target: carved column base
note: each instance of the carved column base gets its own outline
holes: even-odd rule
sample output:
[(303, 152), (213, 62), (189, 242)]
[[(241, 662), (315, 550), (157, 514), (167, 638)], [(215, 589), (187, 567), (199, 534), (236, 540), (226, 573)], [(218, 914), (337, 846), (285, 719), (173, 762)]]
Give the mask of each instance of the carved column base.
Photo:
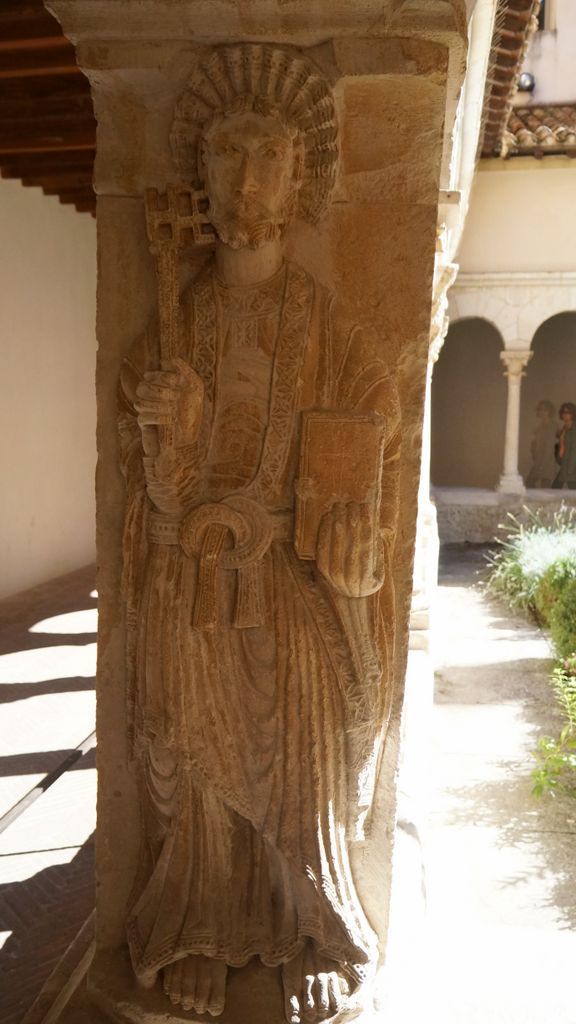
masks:
[[(255, 959), (242, 969), (229, 969), (227, 985), (226, 1006), (222, 1014), (216, 1017), (182, 1009), (172, 1005), (162, 990), (160, 982), (151, 990), (142, 989), (134, 977), (127, 950), (120, 950), (109, 954), (99, 954), (93, 964), (88, 979), (88, 992), (91, 1000), (108, 1019), (119, 1024), (202, 1024), (221, 1024), (286, 1024), (280, 968), (268, 968)], [(372, 1000), (367, 998), (366, 985), (350, 1001), (346, 1009), (328, 1020), (323, 1024), (346, 1024), (355, 1020), (360, 1024), (371, 1024), (376, 1018), (371, 1009)], [(66, 1017), (66, 1024), (81, 1024), (81, 1019)]]
[(497, 489), (498, 493), (511, 494), (519, 494), (523, 495), (525, 492), (525, 487), (523, 479), (519, 474), (510, 474), (504, 473), (500, 478)]

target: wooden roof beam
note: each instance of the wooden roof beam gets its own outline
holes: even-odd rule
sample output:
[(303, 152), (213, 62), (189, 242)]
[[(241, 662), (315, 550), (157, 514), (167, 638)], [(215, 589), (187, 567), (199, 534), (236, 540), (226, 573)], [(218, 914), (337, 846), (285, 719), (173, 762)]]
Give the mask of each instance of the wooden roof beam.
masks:
[(67, 40), (62, 39), (62, 45), (55, 48), (41, 51), (35, 49), (28, 51), (6, 51), (0, 52), (0, 80), (9, 79), (68, 74), (78, 75), (79, 71), (76, 62), (74, 49)]
[(523, 45), (522, 40), (517, 46), (513, 48), (497, 46), (493, 47), (494, 52), (502, 56), (509, 58), (513, 58), (513, 63), (515, 64), (521, 56)]
[(59, 137), (76, 130), (82, 130), (91, 131), (95, 142), (96, 123), (91, 112), (87, 115), (83, 112), (72, 111), (68, 114), (62, 114), (53, 117), (39, 116), (24, 116), (12, 118), (0, 117), (0, 148), (5, 138), (17, 137), (21, 135), (32, 139), (39, 138)]
[(74, 204), (76, 211), (81, 212), (89, 212), (94, 218), (96, 213), (96, 206), (95, 202), (91, 201), (81, 201)]
[(95, 153), (94, 147), (92, 150), (51, 153), (30, 153), (19, 156), (17, 155), (9, 156), (1, 160), (0, 173), (4, 178), (19, 178), (36, 174), (57, 173), (69, 170), (92, 171)]
[(506, 10), (506, 18), (510, 18), (519, 21), (525, 25), (529, 23), (532, 17), (532, 10), (533, 4), (531, 0), (529, 7), (527, 9), (517, 10), (510, 9)]
[(5, 157), (20, 156), (33, 153), (47, 153), (81, 151), (88, 151), (93, 152), (95, 148), (95, 134), (94, 127), (90, 123), (86, 126), (68, 127), (62, 135), (39, 132), (35, 137), (25, 130), (9, 132), (0, 132), (0, 161)]
[(67, 173), (63, 172), (54, 174), (26, 175), (21, 177), (22, 185), (29, 187), (41, 187), (45, 189), (66, 190), (70, 188), (75, 188), (92, 189), (92, 171), (79, 172), (71, 170)]
[(0, 18), (0, 53), (12, 52), (15, 53), (23, 53), (27, 51), (36, 50), (42, 51), (49, 50), (63, 49), (71, 45), (67, 39), (61, 35), (55, 35), (53, 31), (49, 34), (34, 35), (27, 37), (16, 34), (14, 38), (7, 38)]
[(43, 118), (65, 117), (82, 115), (89, 119), (93, 119), (93, 106), (90, 94), (85, 92), (55, 97), (3, 97), (0, 89), (0, 126), (11, 119), (18, 121)]
[(39, 10), (35, 15), (25, 18), (10, 15), (6, 16), (4, 12), (0, 12), (0, 48), (9, 49), (16, 43), (20, 45), (33, 42), (37, 44), (44, 40), (61, 36), (58, 23), (46, 12), (44, 18)]
[(33, 17), (37, 16), (40, 11), (46, 11), (41, 0), (2, 0), (2, 17), (9, 16), (16, 16), (20, 18)]
[(68, 68), (64, 74), (55, 73), (48, 76), (35, 73), (29, 77), (24, 76), (0, 79), (0, 96), (4, 101), (13, 100), (46, 100), (63, 98), (67, 96), (86, 95), (90, 94), (89, 82), (77, 66)]
[(44, 190), (46, 194), (54, 194), (58, 195), (61, 203), (66, 204), (75, 204), (78, 202), (90, 202), (95, 205), (95, 198), (94, 193), (88, 190), (79, 189), (63, 192), (63, 191), (51, 193), (47, 190)]

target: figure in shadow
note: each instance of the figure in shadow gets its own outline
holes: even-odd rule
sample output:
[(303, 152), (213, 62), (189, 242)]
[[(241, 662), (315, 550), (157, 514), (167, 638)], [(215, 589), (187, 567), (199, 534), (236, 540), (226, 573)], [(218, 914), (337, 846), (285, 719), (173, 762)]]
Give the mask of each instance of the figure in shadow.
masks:
[(556, 434), (555, 411), (554, 404), (548, 400), (541, 400), (538, 404), (536, 410), (536, 422), (531, 443), (531, 454), (532, 464), (526, 482), (527, 488), (551, 488), (557, 475), (558, 469), (555, 456)]
[(557, 433), (557, 438), (555, 450), (556, 460), (560, 468), (552, 484), (553, 488), (558, 489), (566, 488), (571, 489), (576, 489), (576, 430), (574, 426), (576, 415), (576, 404), (569, 402), (563, 402), (559, 409), (559, 414), (561, 421), (561, 425)]

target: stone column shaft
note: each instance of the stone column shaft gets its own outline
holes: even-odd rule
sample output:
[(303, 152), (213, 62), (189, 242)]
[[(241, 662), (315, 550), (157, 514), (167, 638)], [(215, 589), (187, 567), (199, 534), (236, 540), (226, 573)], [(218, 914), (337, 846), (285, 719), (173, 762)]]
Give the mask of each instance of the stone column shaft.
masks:
[(505, 368), (505, 375), (508, 381), (507, 411), (506, 420), (503, 471), (498, 487), (499, 491), (505, 493), (524, 493), (524, 483), (518, 468), (521, 381), (525, 368), (532, 356), (532, 352), (527, 350), (501, 352), (501, 358)]

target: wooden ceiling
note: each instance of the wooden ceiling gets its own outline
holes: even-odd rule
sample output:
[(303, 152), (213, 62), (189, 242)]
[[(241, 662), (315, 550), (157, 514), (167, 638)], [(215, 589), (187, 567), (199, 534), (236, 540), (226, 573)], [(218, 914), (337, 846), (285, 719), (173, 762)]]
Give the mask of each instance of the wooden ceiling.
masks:
[[(0, 173), (2, 177), (20, 179), (24, 186), (41, 187), (46, 195), (58, 196), (62, 203), (71, 204), (79, 211), (95, 214), (95, 199), (92, 183), (96, 138), (96, 127), (88, 81), (77, 67), (73, 45), (63, 36), (59, 23), (46, 11), (41, 0), (0, 0)], [(484, 157), (499, 154), (510, 111), (513, 89), (539, 5), (539, 0), (499, 0), (485, 93), (481, 152)]]
[(73, 45), (63, 36), (59, 23), (45, 10), (41, 0), (0, 0), (0, 172), (3, 178), (21, 179), (23, 185), (41, 187), (46, 195), (58, 196), (61, 203), (72, 204), (78, 211), (95, 213), (95, 202), (92, 181), (96, 139), (96, 127), (88, 81), (77, 67)]

